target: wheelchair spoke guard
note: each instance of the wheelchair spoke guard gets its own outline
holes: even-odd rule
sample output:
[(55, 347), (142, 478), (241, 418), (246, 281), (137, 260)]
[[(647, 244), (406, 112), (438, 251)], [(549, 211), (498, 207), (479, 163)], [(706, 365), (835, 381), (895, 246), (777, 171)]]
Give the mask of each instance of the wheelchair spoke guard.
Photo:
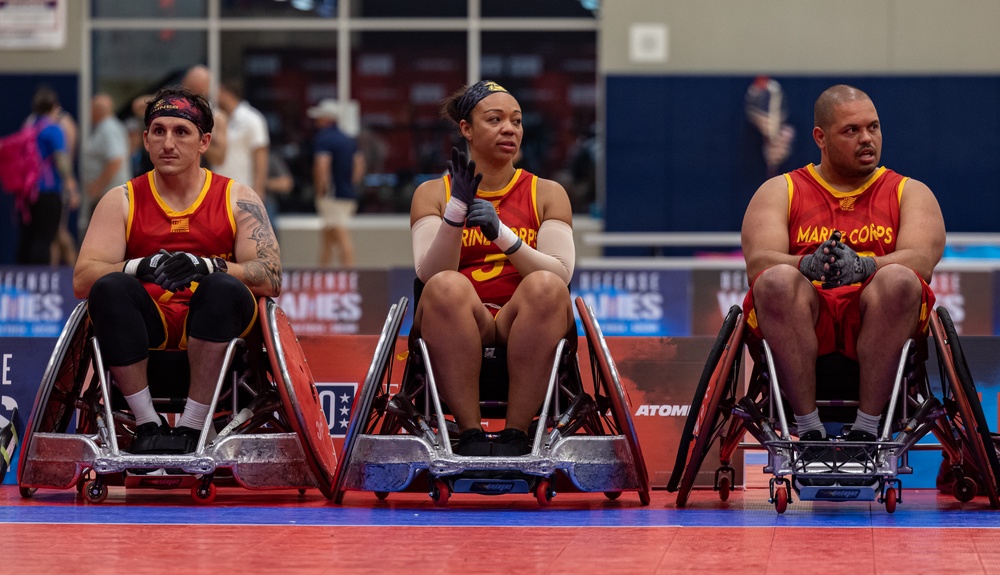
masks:
[(269, 360), (283, 404), (284, 410), (292, 428), (300, 438), (306, 458), (321, 492), (328, 498), (334, 497), (333, 486), (337, 465), (337, 457), (312, 373), (305, 358), (304, 353), (283, 310), (271, 298), (260, 298), (259, 307), (265, 312), (262, 327)]

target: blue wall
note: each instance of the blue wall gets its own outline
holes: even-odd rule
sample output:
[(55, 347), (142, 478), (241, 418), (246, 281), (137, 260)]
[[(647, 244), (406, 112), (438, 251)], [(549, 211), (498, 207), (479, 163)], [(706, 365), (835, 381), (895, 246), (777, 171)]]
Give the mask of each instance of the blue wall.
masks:
[[(753, 76), (610, 76), (606, 78), (607, 182), (606, 230), (613, 231), (739, 231), (748, 199), (767, 176), (762, 154), (762, 138), (749, 123), (744, 112), (744, 96)], [(778, 77), (789, 105), (789, 122), (797, 131), (792, 154), (781, 167), (781, 172), (819, 161), (819, 151), (811, 137), (813, 102), (823, 90), (836, 83), (849, 83), (870, 94), (879, 112), (884, 136), (882, 164), (930, 185), (941, 205), (949, 232), (1000, 232), (1000, 161), (1000, 78), (992, 76), (948, 76), (918, 77), (892, 76), (888, 77)]]

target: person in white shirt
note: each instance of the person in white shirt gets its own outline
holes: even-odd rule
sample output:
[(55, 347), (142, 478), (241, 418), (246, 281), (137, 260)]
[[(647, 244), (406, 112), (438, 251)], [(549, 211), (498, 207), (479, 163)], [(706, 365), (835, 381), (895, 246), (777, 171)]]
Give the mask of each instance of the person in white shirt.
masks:
[(266, 197), (268, 162), (268, 151), (270, 142), (267, 121), (263, 114), (243, 99), (241, 82), (234, 79), (227, 79), (221, 83), (218, 93), (218, 105), (228, 116), (226, 155), (222, 163), (214, 167), (213, 171), (249, 186), (260, 194), (274, 226), (276, 199)]
[(88, 218), (105, 192), (115, 186), (127, 182), (132, 176), (130, 168), (127, 131), (124, 125), (113, 113), (114, 105), (112, 98), (108, 94), (98, 93), (91, 99), (91, 119), (92, 131), (84, 147), (82, 161), (82, 172)]

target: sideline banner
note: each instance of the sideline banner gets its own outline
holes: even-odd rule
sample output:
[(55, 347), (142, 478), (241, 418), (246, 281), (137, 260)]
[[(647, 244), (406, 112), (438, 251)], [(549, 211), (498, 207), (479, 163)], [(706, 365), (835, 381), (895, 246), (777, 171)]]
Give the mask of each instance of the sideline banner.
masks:
[[(587, 305), (593, 308), (605, 336), (674, 336), (690, 334), (690, 270), (627, 270), (577, 269), (571, 282), (572, 299), (582, 296)], [(578, 333), (584, 333), (578, 318)]]
[(55, 346), (56, 338), (10, 338), (0, 337), (0, 428), (6, 426), (8, 421), (12, 421), (18, 435), (18, 444), (11, 455), (10, 468), (3, 480), (4, 484), (16, 484), (17, 468), (21, 440), (25, 435), (37, 392), (49, 359)]
[(73, 296), (72, 279), (72, 268), (67, 267), (53, 268), (46, 266), (0, 266), (0, 337), (58, 337), (69, 315), (80, 301)]

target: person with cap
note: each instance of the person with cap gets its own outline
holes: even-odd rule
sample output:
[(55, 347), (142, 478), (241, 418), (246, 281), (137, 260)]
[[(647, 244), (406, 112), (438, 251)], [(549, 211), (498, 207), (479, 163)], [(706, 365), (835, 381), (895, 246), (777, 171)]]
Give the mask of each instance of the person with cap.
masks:
[(337, 123), (341, 110), (339, 103), (332, 99), (325, 99), (307, 110), (307, 115), (315, 121), (318, 131), (313, 141), (313, 180), (316, 210), (322, 221), (319, 265), (326, 267), (334, 262), (334, 252), (339, 250), (339, 264), (347, 268), (355, 266), (355, 253), (349, 227), (350, 221), (357, 210), (356, 186), (360, 186), (366, 167), (364, 158), (355, 139), (341, 130)]
[[(481, 81), (455, 92), (443, 102), (442, 115), (456, 124), (469, 152), (453, 149), (447, 175), (421, 184), (414, 192), (410, 214), (413, 253), (417, 278), (424, 283), (414, 314), (411, 337), (423, 337), (433, 361), (439, 391), (457, 421), (460, 433), (455, 452), (463, 456), (520, 456), (531, 452), (528, 430), (544, 398), (555, 351), (560, 340), (567, 337), (572, 349), (576, 343), (576, 327), (568, 286), (576, 263), (570, 199), (562, 185), (514, 167), (514, 160), (521, 148), (523, 112), (513, 94), (494, 82)], [(479, 377), (484, 347), (506, 346), (509, 383), (505, 428), (491, 439), (483, 432), (479, 402)]]
[[(165, 88), (153, 96), (145, 108), (143, 141), (155, 168), (107, 192), (98, 203), (82, 245), (73, 278), (74, 295), (89, 300), (89, 313), (105, 362), (135, 418), (135, 438), (127, 450), (134, 454), (191, 452), (203, 427), (229, 341), (248, 334), (258, 318), (257, 299), (263, 296), (275, 297), (280, 293), (282, 277), (279, 247), (261, 200), (253, 189), (200, 167), (201, 158), (210, 145), (214, 119), (209, 104), (202, 96), (182, 88)], [(150, 349), (186, 349), (191, 369), (191, 382), (184, 411), (173, 429), (156, 413), (148, 390), (147, 370)]]

